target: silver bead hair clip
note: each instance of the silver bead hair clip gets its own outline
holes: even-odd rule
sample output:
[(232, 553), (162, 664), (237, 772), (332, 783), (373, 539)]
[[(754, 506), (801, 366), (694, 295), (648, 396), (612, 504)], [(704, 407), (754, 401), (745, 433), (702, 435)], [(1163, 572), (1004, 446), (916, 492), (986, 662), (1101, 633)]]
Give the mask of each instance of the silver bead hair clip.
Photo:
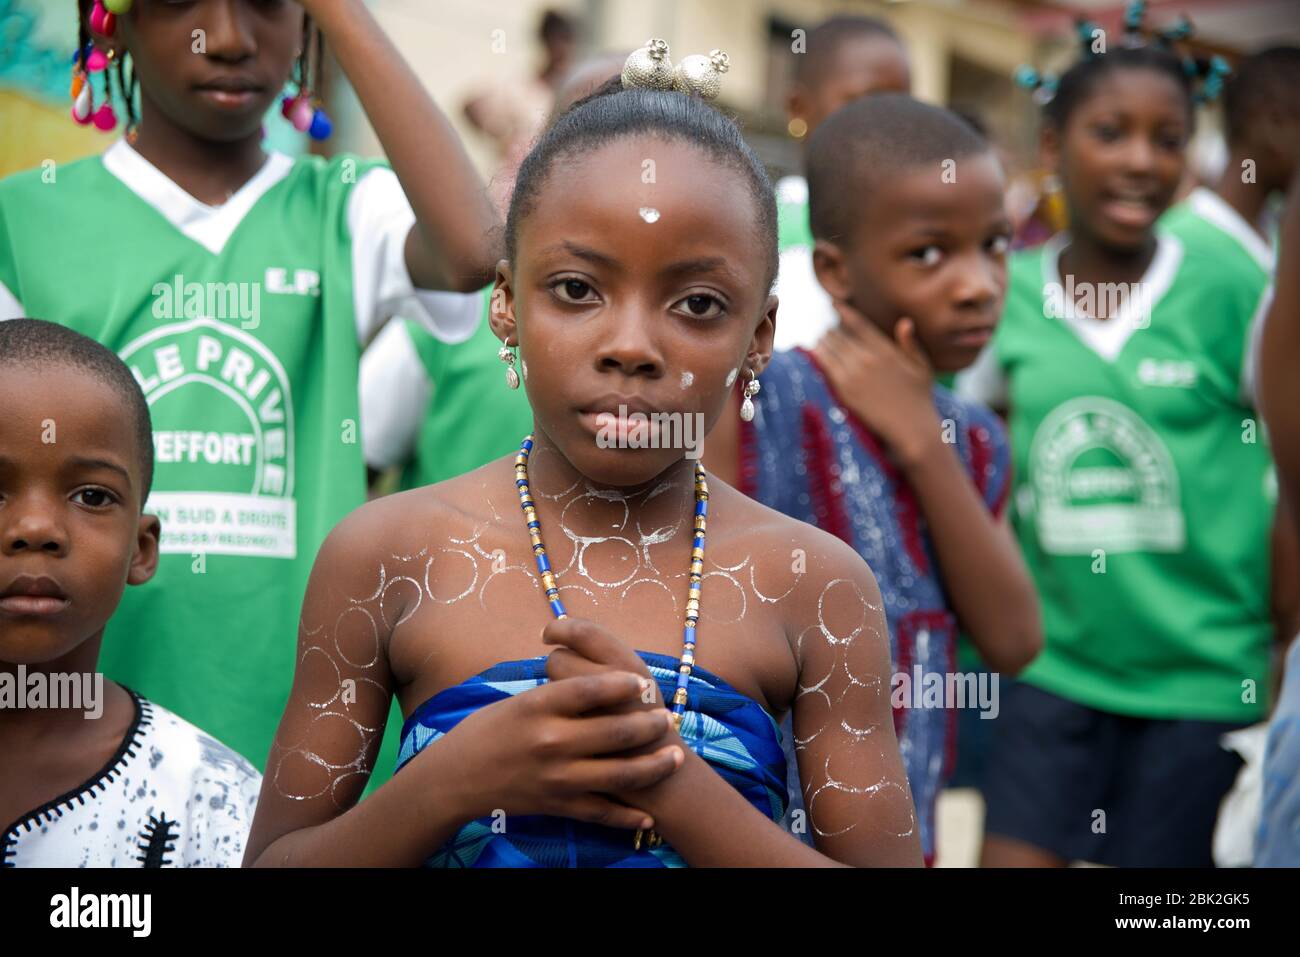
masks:
[(721, 86), (721, 75), (729, 70), (729, 56), (720, 50), (712, 50), (707, 56), (698, 54), (687, 56), (674, 67), (669, 57), (669, 46), (665, 40), (652, 38), (642, 47), (634, 51), (625, 62), (621, 76), (622, 84), (625, 89), (636, 87), (666, 91), (670, 90), (697, 95), (703, 99), (712, 100), (718, 96)]

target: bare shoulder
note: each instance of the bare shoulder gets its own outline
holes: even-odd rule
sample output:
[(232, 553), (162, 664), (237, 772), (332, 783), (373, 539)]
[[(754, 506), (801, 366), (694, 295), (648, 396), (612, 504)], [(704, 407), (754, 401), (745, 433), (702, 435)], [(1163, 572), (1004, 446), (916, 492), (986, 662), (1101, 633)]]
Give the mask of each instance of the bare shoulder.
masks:
[(436, 484), (391, 494), (369, 501), (348, 514), (330, 533), (322, 546), (318, 561), (339, 561), (355, 566), (365, 566), (367, 559), (416, 554), (430, 547), (466, 537), (483, 522), (496, 519), (499, 510), (488, 492), (501, 484), (502, 460), (497, 460), (472, 471)]
[(825, 620), (829, 604), (838, 617), (847, 618), (880, 611), (882, 603), (875, 577), (868, 565), (852, 547), (834, 535), (765, 506), (720, 481), (715, 492), (711, 488), (709, 538), (713, 546), (717, 527), (719, 542), (715, 552), (738, 554), (743, 552), (750, 556), (755, 575), (772, 583), (767, 591), (781, 594), (786, 627), (794, 637), (811, 623)]

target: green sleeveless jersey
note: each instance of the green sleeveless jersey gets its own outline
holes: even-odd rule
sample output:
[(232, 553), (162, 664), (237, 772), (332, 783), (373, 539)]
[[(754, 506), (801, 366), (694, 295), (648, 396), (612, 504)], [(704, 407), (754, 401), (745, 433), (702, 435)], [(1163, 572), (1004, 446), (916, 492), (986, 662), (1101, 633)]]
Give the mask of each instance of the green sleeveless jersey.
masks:
[(410, 337), (414, 349), (433, 386), (433, 400), (421, 422), (413, 454), (403, 471), (401, 483), (404, 490), (432, 484), (466, 473), (504, 455), (517, 452), (522, 439), (533, 429), (532, 412), (523, 386), (513, 391), (505, 384), (505, 366), (496, 355), (501, 345), (486, 320), (491, 291), (490, 287), (481, 292), (484, 317), (472, 339), (454, 346), (439, 340), (417, 325), (407, 321), (404, 330)]
[(1246, 388), (1248, 341), (1269, 281), (1267, 273), (1240, 248), (1162, 232), (1152, 265), (1141, 283), (1091, 292), (1110, 299), (1109, 320), (1069, 306), (1079, 291), (1056, 268), (1064, 237), (1012, 257), (1007, 306), (992, 347), (1008, 387), (1015, 482), (1012, 500), (1014, 525), (1042, 602), (1046, 649), (1022, 676), (1031, 684), (1098, 709), (1143, 717), (1251, 721), (1265, 714), (1270, 637), (1270, 532), (1276, 496), (1269, 453)]
[(153, 421), (156, 469), (146, 511), (161, 518), (161, 561), (153, 581), (127, 590), (105, 633), (100, 666), (105, 673), (179, 714), (262, 767), (291, 686), (302, 598), (316, 551), (331, 528), (366, 497), (356, 395), (360, 347), (395, 309), (417, 315), (423, 293), (411, 288), (402, 253), (413, 216), (390, 169), (350, 157), (290, 159), (278, 153), (221, 207), (206, 207), (121, 141), (104, 154), (52, 170), (24, 172), (0, 182), (0, 319), (23, 315), (60, 322), (114, 349), (136, 377), (148, 401)]

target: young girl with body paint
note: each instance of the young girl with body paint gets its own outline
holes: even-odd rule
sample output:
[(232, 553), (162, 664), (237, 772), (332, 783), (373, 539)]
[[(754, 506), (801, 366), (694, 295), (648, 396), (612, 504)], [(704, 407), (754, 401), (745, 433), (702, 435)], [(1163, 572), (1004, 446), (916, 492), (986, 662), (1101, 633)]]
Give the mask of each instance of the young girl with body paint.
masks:
[[(732, 123), (694, 94), (619, 87), (618, 80), (558, 118), (521, 166), (507, 224), (507, 257), (498, 267), (490, 320), (514, 369), (514, 348), (534, 415), (534, 434), (520, 452), (449, 481), (370, 502), (335, 528), (318, 557), (304, 604), (294, 687), (270, 759), (245, 863), (491, 866), (920, 864), (916, 821), (889, 710), (889, 644), (878, 591), (869, 569), (847, 545), (703, 476), (682, 448), (606, 447), (611, 420), (620, 446), (645, 445), (645, 427), (628, 427), (632, 413), (700, 416), (707, 430), (724, 410), (734, 381), (759, 377), (770, 355), (775, 321), (776, 213), (770, 181)], [(787, 792), (778, 721), (791, 710), (815, 850), (779, 828)], [(358, 806), (392, 695), (406, 716), (398, 774)], [(626, 86), (657, 74), (661, 55), (624, 75)]]

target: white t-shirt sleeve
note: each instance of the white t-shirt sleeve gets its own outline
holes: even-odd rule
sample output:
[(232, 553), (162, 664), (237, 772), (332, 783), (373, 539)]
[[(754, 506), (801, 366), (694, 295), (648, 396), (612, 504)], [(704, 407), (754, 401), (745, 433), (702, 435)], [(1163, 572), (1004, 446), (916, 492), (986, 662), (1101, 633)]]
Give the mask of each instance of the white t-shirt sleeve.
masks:
[(155, 793), (160, 812), (174, 816), (175, 841), (167, 856), (169, 866), (240, 868), (262, 783), (262, 776), (244, 757), (168, 710), (151, 702), (153, 711), (151, 734), (146, 740), (149, 768), (137, 767), (141, 785)]
[(354, 187), (348, 201), (348, 224), (352, 241), (353, 291), (359, 341), (366, 346), (389, 318), (399, 315), (415, 320), (441, 340), (454, 344), (472, 336), (482, 315), (476, 295), (416, 289), (406, 266), (405, 245), (415, 217), (394, 171), (383, 166), (368, 171)]
[(402, 322), (393, 322), (383, 329), (361, 358), (359, 386), (362, 445), (367, 465), (380, 470), (404, 464), (412, 454), (433, 393), (434, 385), (420, 359), (407, 326)]
[(974, 363), (955, 377), (954, 391), (960, 398), (980, 403), (998, 411), (1006, 410), (1009, 403), (1009, 394), (1006, 376), (998, 361), (993, 343), (990, 342), (981, 352)]
[(0, 321), (17, 318), (22, 318), (26, 316), (25, 310), (20, 302), (11, 292), (4, 283), (0, 282)]
[(774, 350), (784, 351), (798, 347), (812, 349), (826, 332), (838, 325), (839, 319), (830, 296), (819, 283), (814, 270), (811, 250), (805, 246), (792, 246), (780, 254), (778, 275), (774, 291), (778, 298), (776, 330), (774, 338)]

